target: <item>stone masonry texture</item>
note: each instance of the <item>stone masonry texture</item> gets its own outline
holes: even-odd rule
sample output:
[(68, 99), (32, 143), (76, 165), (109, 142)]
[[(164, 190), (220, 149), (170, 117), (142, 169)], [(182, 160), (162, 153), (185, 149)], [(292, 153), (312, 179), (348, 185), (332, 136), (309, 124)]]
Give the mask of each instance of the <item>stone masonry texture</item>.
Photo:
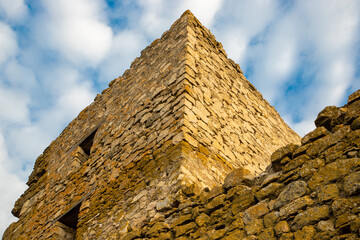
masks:
[(358, 239), (360, 232), (360, 154), (360, 91), (353, 93), (344, 107), (330, 106), (320, 112), (315, 122), (317, 128), (302, 139), (286, 125), (275, 110), (245, 78), (239, 66), (227, 57), (221, 45), (214, 36), (187, 10), (162, 36), (141, 52), (124, 74), (110, 83), (109, 87), (96, 97), (93, 103), (82, 111), (63, 131), (38, 158), (27, 183), (29, 187), (17, 201), (12, 212), (19, 220), (8, 227), (2, 239)]

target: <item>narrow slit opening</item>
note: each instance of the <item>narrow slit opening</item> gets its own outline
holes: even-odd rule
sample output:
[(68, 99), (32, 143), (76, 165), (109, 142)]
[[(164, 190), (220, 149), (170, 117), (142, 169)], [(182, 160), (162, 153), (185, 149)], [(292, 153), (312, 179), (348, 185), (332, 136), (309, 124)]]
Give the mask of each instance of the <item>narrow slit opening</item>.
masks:
[(69, 210), (63, 215), (60, 217), (58, 221), (71, 228), (75, 230), (77, 229), (78, 219), (79, 212), (80, 210), (81, 202)]
[(88, 156), (90, 155), (91, 149), (91, 148), (93, 144), (94, 137), (96, 133), (96, 129), (94, 132), (89, 135), (89, 136), (85, 138), (86, 139), (79, 144), (79, 145)]

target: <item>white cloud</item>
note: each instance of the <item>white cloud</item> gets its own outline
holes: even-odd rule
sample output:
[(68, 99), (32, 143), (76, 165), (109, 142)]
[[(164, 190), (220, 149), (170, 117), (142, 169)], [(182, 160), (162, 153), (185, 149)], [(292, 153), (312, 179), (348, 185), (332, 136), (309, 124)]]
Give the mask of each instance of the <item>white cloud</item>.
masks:
[(4, 63), (7, 59), (13, 56), (17, 53), (18, 48), (17, 44), (16, 35), (14, 31), (7, 25), (1, 22), (0, 23), (0, 64)]
[(8, 123), (18, 123), (23, 122), (28, 120), (29, 114), (28, 108), (27, 106), (29, 103), (29, 98), (21, 92), (16, 90), (17, 89), (11, 89), (5, 88), (0, 85), (0, 118), (4, 124), (5, 120)]
[[(307, 134), (315, 129), (314, 118), (313, 120), (312, 115), (310, 118), (306, 118), (301, 121), (302, 122), (294, 123), (290, 121), (292, 120), (286, 119), (286, 120), (289, 124), (292, 129), (298, 133), (300, 137), (304, 137)], [(317, 116), (316, 114), (315, 116)]]
[(74, 85), (65, 93), (59, 97), (57, 101), (53, 106), (44, 109), (39, 113), (37, 113), (38, 117), (37, 121), (20, 126), (9, 132), (7, 136), (7, 145), (11, 150), (11, 154), (14, 158), (9, 169), (24, 168), (25, 174), (30, 174), (35, 160), (41, 153), (60, 132), (63, 128), (72, 119), (84, 108), (89, 105), (94, 97), (94, 93), (90, 91), (86, 84), (80, 84), (78, 85)]
[(254, 63), (253, 70), (252, 79), (259, 87), (259, 89), (266, 97), (271, 102), (279, 96), (278, 92), (294, 71), (298, 63), (298, 51), (299, 53), (298, 40), (299, 36), (296, 32), (296, 23), (295, 25), (296, 19), (294, 20), (292, 16), (288, 16), (279, 22), (274, 23), (270, 30), (271, 32), (261, 43), (253, 46), (249, 46), (247, 49), (252, 52), (248, 54), (249, 60)]
[[(359, 76), (354, 76), (359, 63), (357, 58), (359, 38), (360, 1), (307, 0), (290, 2), (283, 6), (284, 1), (270, 0), (249, 1), (245, 0), (212, 0), (208, 1), (192, 0), (179, 1), (147, 0), (128, 1), (115, 11), (127, 20), (126, 24), (121, 17), (119, 25), (110, 29), (107, 15), (111, 10), (106, 8), (104, 0), (76, 0), (40, 1), (37, 10), (29, 14), (24, 0), (0, 0), (0, 14), (6, 23), (0, 23), (0, 181), (7, 184), (0, 184), (0, 190), (6, 194), (0, 200), (0, 235), (11, 219), (10, 212), (13, 204), (25, 187), (23, 181), (31, 171), (34, 161), (41, 152), (59, 133), (67, 123), (92, 101), (95, 95), (92, 84), (97, 80), (108, 82), (122, 73), (143, 48), (169, 28), (174, 21), (187, 9), (191, 10), (200, 21), (214, 33), (218, 40), (222, 42), (229, 56), (239, 63), (241, 67), (265, 97), (273, 103), (290, 126), (302, 136), (314, 128), (314, 120), (318, 112), (328, 105), (342, 103), (349, 88), (356, 91), (360, 86)], [(16, 28), (16, 23), (22, 20), (20, 28)], [(294, 88), (289, 92), (285, 91), (289, 86)], [(111, 19), (117, 21), (116, 14)], [(30, 0), (27, 4), (34, 6)]]
[(303, 34), (301, 37), (302, 48), (307, 48), (313, 50), (309, 55), (310, 60), (316, 67), (316, 76), (314, 76), (307, 91), (311, 93), (312, 98), (306, 100), (308, 104), (303, 107), (302, 112), (309, 111), (314, 108), (319, 111), (327, 105), (341, 105), (347, 98), (347, 89), (357, 81), (355, 77), (356, 61), (357, 53), (353, 50), (358, 47), (360, 14), (357, 9), (360, 9), (360, 3), (357, 1), (300, 1), (295, 9), (299, 19), (303, 19), (302, 24), (298, 25), (300, 30)]
[(46, 12), (38, 21), (39, 26), (37, 29), (37, 33), (40, 42), (58, 51), (67, 59), (76, 64), (96, 66), (106, 55), (110, 48), (112, 37), (112, 29), (105, 23), (104, 7), (101, 1), (95, 0), (79, 0), (75, 1), (69, 0), (63, 0), (61, 1), (43, 1)]
[(10, 60), (5, 64), (4, 69), (4, 74), (6, 78), (6, 80), (12, 87), (18, 89), (16, 90), (20, 90), (28, 92), (35, 91), (36, 89), (37, 83), (35, 75), (33, 71), (29, 68), (19, 63), (18, 61), (14, 60)]
[[(226, 0), (218, 15), (219, 23), (215, 24), (215, 33), (222, 42), (230, 57), (240, 62), (240, 66), (244, 69), (249, 78), (272, 104), (277, 104), (282, 114), (291, 113), (288, 123), (295, 122), (296, 129), (300, 126), (310, 129), (309, 119), (315, 119), (317, 113), (327, 105), (334, 104), (339, 105), (344, 100), (347, 89), (356, 83), (355, 72), (356, 50), (359, 39), (359, 1), (298, 1), (284, 5), (280, 5), (279, 1), (236, 1)], [(292, 87), (291, 96), (285, 91), (289, 86)]]
[(112, 50), (102, 64), (100, 68), (100, 75), (99, 80), (101, 81), (108, 82), (117, 77), (121, 75), (125, 70), (129, 68), (131, 63), (136, 57), (140, 55), (140, 50), (146, 46), (146, 42), (144, 34), (137, 32), (129, 30), (125, 30), (115, 35), (113, 39), (111, 48)]
[(25, 190), (26, 186), (25, 182), (20, 180), (16, 173), (10, 173), (6, 166), (8, 165), (10, 160), (7, 154), (7, 150), (5, 146), (4, 139), (0, 130), (0, 190), (1, 194), (0, 203), (0, 236), (4, 232), (6, 228), (11, 222), (16, 221), (16, 218), (12, 216), (10, 212), (13, 207), (15, 202)]
[(214, 22), (216, 13), (220, 10), (223, 0), (207, 0), (206, 3), (206, 9), (204, 6), (204, 1), (200, 0), (184, 0), (186, 1), (181, 1), (180, 5), (180, 9), (190, 9), (192, 12), (202, 23), (204, 25), (208, 28), (210, 28)]
[(27, 12), (27, 7), (24, 2), (24, 0), (10, 0), (12, 1), (6, 0), (0, 0), (0, 15), (5, 15), (5, 17), (9, 19), (14, 21), (21, 20), (26, 16)]
[(140, 23), (142, 27), (143, 31), (145, 31), (150, 38), (158, 37), (178, 18), (185, 10), (189, 9), (206, 27), (210, 28), (214, 21), (217, 13), (220, 9), (222, 5), (223, 0), (210, 0), (206, 1), (206, 7), (204, 7), (204, 1), (200, 0), (171, 1), (159, 0), (138, 0), (137, 2), (140, 7), (143, 11), (143, 13), (140, 17)]
[(247, 65), (246, 59), (250, 42), (254, 37), (258, 37), (261, 42), (263, 36), (260, 36), (272, 22), (278, 13), (278, 9), (277, 2), (273, 0), (245, 1), (247, 0), (225, 0), (222, 5), (222, 7), (216, 16), (220, 23), (215, 23), (214, 32), (217, 38), (222, 41), (225, 49), (228, 53), (229, 57), (240, 63), (243, 68)]

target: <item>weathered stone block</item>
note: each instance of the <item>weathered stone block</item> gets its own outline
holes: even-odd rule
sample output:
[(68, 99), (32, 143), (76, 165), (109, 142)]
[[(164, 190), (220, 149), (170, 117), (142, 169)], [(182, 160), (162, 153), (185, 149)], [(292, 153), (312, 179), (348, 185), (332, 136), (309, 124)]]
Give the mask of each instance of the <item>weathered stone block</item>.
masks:
[(294, 144), (289, 144), (285, 146), (280, 148), (274, 152), (271, 156), (271, 161), (274, 171), (278, 171), (282, 169), (282, 167), (280, 163), (281, 160), (286, 157), (292, 157), (293, 152), (298, 148), (298, 145)]
[(310, 208), (298, 214), (294, 219), (291, 225), (292, 230), (296, 231), (304, 227), (305, 226), (314, 224), (320, 221), (321, 220), (327, 219), (330, 217), (331, 209), (330, 207), (326, 205), (321, 205), (323, 206), (318, 206)]
[(265, 198), (269, 198), (271, 199), (277, 197), (281, 191), (284, 187), (284, 184), (275, 182), (273, 182), (266, 186), (267, 187), (262, 188), (255, 193), (255, 196), (259, 201), (265, 199)]
[(302, 145), (304, 145), (308, 143), (312, 142), (329, 134), (330, 132), (324, 127), (322, 126), (317, 128), (303, 137), (301, 141)]
[(182, 215), (177, 218), (177, 220), (176, 218), (172, 224), (172, 227), (180, 225), (183, 225), (188, 223), (192, 221), (193, 221), (192, 216), (192, 214), (185, 214), (187, 215)]
[(241, 167), (242, 168), (238, 168), (229, 173), (225, 179), (223, 186), (226, 189), (228, 189), (240, 184), (244, 184), (243, 179), (244, 181), (246, 175), (250, 175), (250, 171), (246, 169)]
[(174, 227), (175, 235), (175, 237), (177, 237), (190, 233), (195, 232), (197, 228), (197, 224), (194, 222), (190, 222), (190, 223), (183, 225)]
[(248, 236), (249, 235), (258, 234), (262, 231), (264, 227), (263, 224), (263, 220), (261, 219), (254, 219), (246, 225), (245, 230)]
[(352, 173), (344, 178), (344, 181), (343, 188), (348, 197), (349, 196), (350, 196), (359, 194), (360, 190), (360, 171), (359, 171)]
[(354, 120), (360, 116), (360, 101), (356, 101), (348, 105), (345, 115), (345, 123), (350, 123)]
[(146, 232), (146, 236), (150, 237), (154, 237), (158, 236), (160, 232), (164, 232), (169, 230), (170, 228), (170, 227), (167, 223), (163, 222), (157, 222)]
[(224, 189), (220, 186), (216, 186), (212, 188), (207, 196), (208, 200), (209, 201), (210, 201), (214, 198), (224, 193)]
[(316, 127), (320, 127), (322, 126), (331, 131), (332, 129), (335, 125), (337, 118), (339, 118), (341, 114), (341, 112), (339, 108), (335, 106), (327, 106), (319, 113), (315, 121), (315, 123)]
[(205, 225), (210, 221), (210, 217), (206, 214), (205, 213), (201, 213), (195, 220), (195, 221), (198, 225), (199, 226), (201, 227)]
[(226, 236), (222, 239), (227, 240), (233, 240), (244, 239), (246, 236), (245, 231), (243, 230), (236, 229), (227, 236)]
[(360, 167), (360, 158), (352, 158), (350, 159), (340, 159), (321, 167), (319, 171), (313, 174), (312, 178), (308, 181), (308, 186), (309, 184), (310, 189), (314, 189), (318, 186), (322, 184), (326, 184), (330, 182), (343, 177), (353, 169), (358, 167), (359, 165)]
[(339, 189), (337, 185), (335, 184), (328, 184), (330, 185), (321, 186), (317, 189), (318, 193), (318, 197), (320, 201), (325, 201), (333, 199), (337, 197), (338, 197), (339, 193)]
[(360, 98), (360, 90), (358, 90), (356, 91), (349, 96), (348, 99), (347, 103), (350, 104), (354, 102), (359, 100)]
[(326, 220), (328, 221), (321, 221), (316, 225), (316, 229), (319, 231), (325, 232), (328, 231), (334, 231), (335, 229), (334, 230), (334, 225), (332, 221), (330, 220)]
[(353, 121), (351, 125), (351, 129), (354, 130), (360, 129), (360, 116), (358, 117)]
[(297, 168), (301, 166), (305, 163), (311, 158), (305, 154), (303, 155), (301, 155), (295, 158), (286, 164), (283, 168), (284, 173), (285, 173), (292, 170)]
[(356, 196), (357, 197), (341, 198), (335, 199), (331, 205), (331, 208), (334, 215), (337, 216), (343, 213), (351, 212), (356, 214), (360, 212), (360, 197)]
[(315, 159), (310, 160), (304, 163), (301, 168), (300, 172), (300, 176), (304, 178), (309, 179), (313, 174), (314, 173), (321, 167), (325, 165), (325, 163), (324, 159), (319, 158), (315, 158)]
[(259, 218), (269, 212), (269, 210), (267, 202), (259, 202), (259, 203), (251, 207), (244, 211), (243, 220), (246, 226), (250, 221)]
[(275, 240), (276, 238), (274, 233), (274, 229), (272, 228), (268, 228), (264, 229), (258, 236), (258, 239), (261, 240)]
[(275, 225), (274, 229), (277, 236), (281, 236), (283, 233), (287, 233), (290, 232), (290, 227), (287, 221), (281, 221)]
[(206, 204), (205, 208), (211, 211), (215, 210), (224, 206), (225, 204), (225, 200), (226, 196), (227, 195), (223, 194), (221, 195), (220, 195), (214, 198), (207, 204)]
[(335, 132), (317, 140), (311, 144), (309, 148), (305, 151), (310, 157), (314, 157), (318, 156), (327, 149), (341, 141), (349, 132), (350, 130), (349, 126), (344, 126), (339, 129)]
[(315, 235), (316, 231), (314, 227), (312, 226), (305, 226), (303, 229), (299, 230), (294, 233), (295, 240), (312, 240), (314, 235)]
[(336, 218), (335, 223), (335, 227), (336, 229), (340, 229), (345, 227), (349, 227), (350, 225), (357, 217), (356, 215), (349, 213), (344, 213)]
[(226, 233), (226, 230), (224, 229), (220, 229), (218, 230), (213, 230), (208, 232), (208, 237), (210, 237), (210, 239), (215, 239), (213, 240), (222, 239)]
[(169, 210), (170, 208), (171, 210), (171, 204), (169, 198), (166, 197), (166, 198), (158, 202), (157, 202), (156, 206), (156, 210), (160, 212)]
[(271, 212), (265, 215), (263, 219), (264, 221), (264, 225), (266, 228), (273, 227), (274, 227), (277, 222), (278, 222), (280, 218), (279, 216), (279, 212), (278, 211), (274, 211), (272, 212)]
[(289, 203), (281, 208), (280, 209), (279, 214), (281, 218), (287, 217), (290, 215), (292, 215), (299, 212), (301, 210), (305, 208), (314, 204), (314, 200), (312, 200), (310, 196), (306, 195), (305, 196), (298, 198)]
[(294, 233), (286, 233), (282, 234), (282, 236), (278, 239), (283, 240), (293, 240), (294, 238)]
[(302, 180), (298, 181), (292, 182), (285, 187), (285, 188), (279, 195), (275, 202), (274, 207), (276, 209), (278, 209), (283, 206), (295, 199), (305, 195), (305, 194), (307, 190), (307, 185), (305, 181), (300, 181)]
[(235, 215), (241, 211), (245, 210), (247, 208), (252, 205), (255, 201), (254, 195), (251, 190), (252, 189), (243, 189), (243, 190), (240, 195), (235, 198), (234, 199), (231, 203), (230, 208), (233, 215)]

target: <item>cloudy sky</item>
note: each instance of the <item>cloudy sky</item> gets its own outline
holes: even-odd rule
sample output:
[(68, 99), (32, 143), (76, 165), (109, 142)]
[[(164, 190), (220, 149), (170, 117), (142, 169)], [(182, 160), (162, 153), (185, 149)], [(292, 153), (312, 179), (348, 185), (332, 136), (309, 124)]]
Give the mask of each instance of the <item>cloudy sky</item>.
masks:
[(127, 69), (134, 58), (140, 55), (140, 51), (161, 35), (186, 9), (190, 9), (195, 15), (222, 43), (230, 58), (239, 63), (246, 76), (278, 111), (291, 127), (302, 136), (314, 128), (313, 122), (318, 112), (328, 105), (343, 105), (350, 93), (360, 88), (360, 1), (342, 0), (196, 0), (167, 1), (163, 0), (106, 0), (41, 0), (37, 1), (17, 0), (0, 0), (0, 226), (0, 237), (8, 224), (16, 219), (12, 217), (10, 212), (15, 201), (26, 188), (25, 182), (32, 170), (35, 159), (79, 112), (93, 101), (95, 95), (103, 90), (111, 80), (119, 76)]

